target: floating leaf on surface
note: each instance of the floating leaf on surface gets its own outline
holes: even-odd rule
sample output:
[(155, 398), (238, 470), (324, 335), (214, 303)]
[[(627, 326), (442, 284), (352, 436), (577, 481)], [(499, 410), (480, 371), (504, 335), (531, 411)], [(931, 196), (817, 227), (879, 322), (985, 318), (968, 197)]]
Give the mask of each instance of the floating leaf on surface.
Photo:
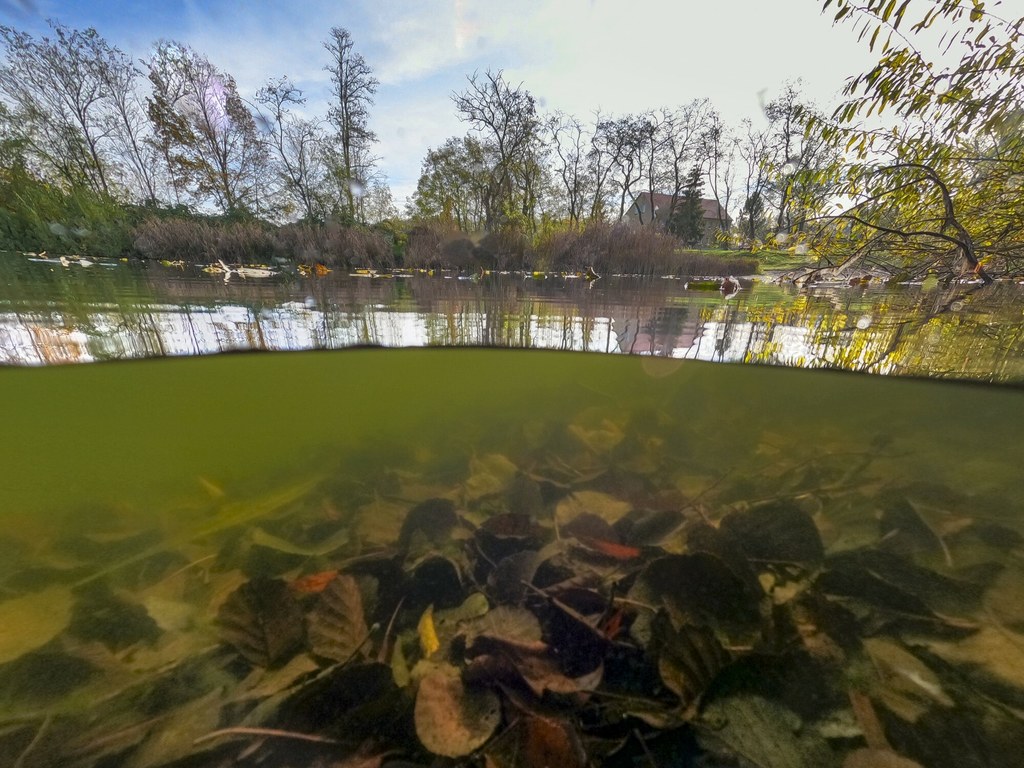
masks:
[(71, 619), (72, 597), (70, 590), (62, 586), (55, 586), (0, 603), (0, 664), (12, 660), (47, 643), (63, 631)]
[(308, 631), (310, 646), (315, 654), (339, 662), (349, 660), (366, 640), (369, 632), (366, 624), (361, 594), (356, 579), (346, 573), (335, 577), (321, 593), (313, 612), (309, 616)]
[(302, 644), (304, 637), (303, 616), (298, 604), (285, 582), (279, 579), (258, 578), (247, 582), (232, 593), (217, 612), (221, 639), (256, 666), (271, 667), (287, 661)]
[(444, 665), (421, 678), (415, 701), (414, 718), (416, 733), (424, 747), (432, 753), (448, 757), (460, 757), (470, 754), (484, 744), (496, 730), (501, 718), (501, 706), (498, 698), (489, 688), (470, 689), (463, 685), (458, 669), (449, 665)]

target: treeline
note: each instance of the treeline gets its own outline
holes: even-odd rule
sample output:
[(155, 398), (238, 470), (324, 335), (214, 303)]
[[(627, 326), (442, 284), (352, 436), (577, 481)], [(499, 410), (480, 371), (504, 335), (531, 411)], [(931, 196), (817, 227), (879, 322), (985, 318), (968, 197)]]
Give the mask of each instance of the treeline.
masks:
[[(822, 113), (791, 83), (761, 105), (763, 114), (730, 127), (707, 99), (625, 115), (595, 114), (589, 119), (541, 110), (529, 89), (492, 70), (473, 73), (451, 102), (469, 131), (427, 151), (415, 193), (401, 219), (377, 166), (369, 117), (378, 83), (345, 29), (331, 28), (321, 54), (331, 82), (326, 115), (310, 116), (304, 108), (307, 96), (286, 77), (272, 78), (247, 102), (230, 76), (201, 53), (176, 41), (158, 41), (147, 59), (135, 62), (92, 30), (74, 30), (56, 24), (41, 38), (0, 26), (0, 248), (113, 255), (133, 253), (160, 258), (288, 258), (350, 266), (433, 265), (461, 268), (542, 268), (645, 272), (686, 272), (681, 254), (693, 243), (751, 247), (773, 243), (813, 250), (821, 269), (900, 267), (955, 276), (968, 271), (981, 277), (1024, 272), (1024, 99), (1019, 85), (1024, 67), (1023, 20), (1002, 19), (979, 3), (951, 0), (937, 9), (918, 0), (862, 6), (843, 0), (822, 0), (839, 25), (854, 24), (880, 57), (878, 65), (848, 81), (845, 100), (831, 115)], [(960, 64), (951, 66), (919, 36), (936, 23), (946, 24), (948, 38), (964, 43)], [(700, 199), (718, 201), (710, 221)]]
[[(0, 26), (0, 248), (199, 259), (250, 250), (250, 260), (272, 255), (358, 265), (371, 258), (403, 260), (407, 234), (413, 263), (434, 240), (446, 244), (429, 258), (464, 265), (453, 238), (430, 230), (473, 232), (478, 262), (559, 263), (569, 258), (552, 251), (552, 242), (604, 240), (579, 235), (588, 225), (618, 222), (635, 195), (643, 191), (668, 191), (681, 212), (689, 206), (688, 226), (670, 215), (669, 237), (657, 245), (663, 251), (704, 235), (699, 210), (704, 185), (723, 205), (720, 242), (725, 243), (732, 224), (723, 211), (740, 199), (750, 212), (742, 220), (751, 240), (772, 229), (769, 212), (789, 227), (812, 202), (792, 192), (799, 171), (782, 160), (800, 156), (805, 165), (817, 162), (801, 135), (808, 109), (793, 86), (768, 106), (769, 129), (729, 131), (707, 101), (625, 117), (597, 116), (592, 127), (561, 113), (542, 115), (528, 90), (508, 84), (500, 71), (473, 75), (453, 104), (474, 132), (428, 152), (419, 185), (402, 222), (378, 169), (369, 117), (378, 83), (346, 29), (334, 27), (322, 47), (331, 85), (326, 115), (310, 117), (304, 108), (308, 97), (286, 77), (272, 78), (248, 101), (239, 93), (234, 78), (201, 52), (174, 40), (157, 41), (149, 57), (136, 62), (92, 29), (76, 30), (51, 22), (49, 34), (38, 36)], [(492, 255), (477, 233), (507, 249)]]
[(524, 85), (510, 83), (501, 70), (472, 74), (464, 91), (453, 95), (454, 108), (471, 129), (465, 137), (452, 137), (426, 154), (417, 188), (407, 211), (411, 218), (442, 221), (465, 231), (516, 231), (533, 236), (555, 224), (574, 231), (596, 222), (618, 222), (638, 199), (654, 191), (668, 199), (667, 210), (635, 210), (636, 221), (643, 225), (655, 223), (690, 245), (705, 239), (699, 202), (702, 196), (720, 203), (715, 224), (719, 245), (752, 244), (777, 231), (801, 233), (825, 210), (832, 192), (823, 170), (834, 165), (837, 150), (807, 128), (822, 113), (802, 95), (797, 84), (788, 84), (763, 106), (764, 120), (745, 119), (736, 127), (727, 125), (708, 99), (621, 116), (597, 113), (588, 121), (556, 111), (545, 115), (538, 108), (536, 99)]
[[(849, 0), (820, 0), (837, 26), (849, 25), (878, 57), (878, 64), (846, 80), (845, 99), (830, 115), (817, 110), (792, 83), (762, 105), (763, 115), (730, 128), (707, 99), (618, 117), (599, 113), (587, 120), (559, 113), (543, 114), (526, 86), (508, 81), (501, 70), (473, 73), (463, 91), (453, 94), (454, 107), (470, 130), (427, 152), (409, 216), (467, 232), (480, 231), (530, 239), (539, 255), (552, 229), (583, 243), (587, 228), (628, 217), (643, 225), (655, 223), (685, 243), (695, 240), (691, 204), (704, 194), (718, 201), (728, 214), (717, 213), (718, 243), (753, 247), (767, 241), (819, 259), (806, 276), (843, 274), (844, 270), (882, 270), (914, 277), (933, 271), (946, 279), (1024, 275), (1024, 39), (1024, 19), (1005, 16), (976, 0), (853, 3)], [(928, 35), (941, 25), (943, 45)], [(666, 201), (658, 212), (651, 193)]]
[[(250, 103), (239, 94), (234, 79), (198, 51), (176, 41), (159, 40), (146, 60), (134, 61), (92, 29), (76, 30), (51, 22), (50, 34), (38, 37), (0, 26), (0, 248), (108, 254), (167, 252), (173, 231), (182, 237), (180, 257), (189, 258), (199, 237), (237, 239), (243, 230), (254, 244), (272, 238), (281, 245), (317, 243), (318, 249), (344, 259), (339, 240), (373, 240), (393, 253), (393, 226), (367, 229), (397, 217), (389, 190), (377, 171), (368, 119), (377, 83), (346, 29), (333, 28), (323, 46), (331, 84), (330, 107), (323, 117), (300, 115), (307, 96), (285, 77), (270, 79)], [(299, 220), (306, 229), (289, 226), (278, 233), (275, 226)], [(340, 237), (337, 232), (349, 228), (363, 229), (362, 234)]]

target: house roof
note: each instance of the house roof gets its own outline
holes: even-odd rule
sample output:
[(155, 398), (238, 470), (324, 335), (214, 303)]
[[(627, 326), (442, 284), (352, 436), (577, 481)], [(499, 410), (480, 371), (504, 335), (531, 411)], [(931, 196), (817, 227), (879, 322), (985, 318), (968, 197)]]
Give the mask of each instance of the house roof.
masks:
[[(664, 193), (651, 193), (645, 192), (634, 197), (634, 206), (645, 206), (645, 212), (650, 210), (650, 199), (653, 198), (654, 205), (660, 212), (667, 212), (672, 206), (672, 196)], [(719, 221), (719, 214), (721, 210), (721, 216), (726, 222), (731, 221), (726, 210), (720, 204), (717, 199), (701, 198), (701, 205), (704, 219)], [(681, 201), (681, 196), (676, 201), (677, 206)]]

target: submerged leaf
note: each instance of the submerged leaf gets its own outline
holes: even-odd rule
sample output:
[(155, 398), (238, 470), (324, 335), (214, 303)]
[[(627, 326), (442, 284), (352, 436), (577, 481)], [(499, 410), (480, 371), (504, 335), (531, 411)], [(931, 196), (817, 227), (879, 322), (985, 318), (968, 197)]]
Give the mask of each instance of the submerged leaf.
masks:
[(299, 545), (269, 533), (256, 526), (252, 531), (250, 535), (251, 542), (255, 545), (289, 554), (312, 557), (326, 555), (331, 553), (348, 543), (350, 538), (348, 530), (342, 529), (315, 545)]
[(866, 748), (857, 750), (847, 755), (841, 768), (922, 768), (920, 763), (901, 756), (891, 750)]
[(709, 628), (686, 626), (676, 630), (664, 614), (659, 614), (654, 621), (654, 646), (657, 652), (659, 674), (665, 686), (679, 697), (684, 708), (688, 708), (696, 703), (721, 671), (732, 662), (732, 657), (723, 647)]
[(824, 549), (818, 529), (808, 514), (787, 502), (764, 505), (741, 511), (730, 512), (721, 522), (722, 531), (733, 536), (748, 558), (755, 561), (781, 562), (817, 565), (823, 559)]
[(470, 475), (465, 484), (465, 499), (470, 502), (505, 491), (515, 479), (518, 473), (518, 468), (505, 456), (498, 454), (491, 454), (480, 457), (473, 457), (470, 461)]
[(873, 694), (890, 710), (906, 721), (915, 722), (935, 706), (954, 707), (954, 702), (945, 692), (937, 675), (916, 656), (895, 641), (885, 638), (865, 638), (864, 646), (878, 674), (878, 682)]
[(398, 541), (399, 549), (407, 551), (417, 538), (431, 545), (442, 545), (449, 537), (452, 529), (458, 522), (454, 504), (450, 499), (434, 498), (419, 503), (410, 510), (401, 528)]
[(0, 627), (4, 627), (0, 635), (0, 664), (12, 660), (47, 643), (65, 629), (71, 619), (72, 598), (70, 590), (62, 586), (54, 586), (43, 590), (0, 603)]
[(304, 637), (302, 613), (294, 596), (282, 580), (259, 578), (245, 583), (230, 595), (217, 613), (221, 639), (233, 647), (250, 662), (258, 666), (271, 667), (287, 661), (302, 644)]
[[(673, 625), (678, 628), (690, 625), (711, 627), (727, 648), (747, 647), (757, 643), (771, 626), (767, 603), (764, 593), (739, 577), (721, 558), (703, 552), (684, 555), (670, 555), (651, 561), (641, 573), (630, 592), (630, 598), (646, 605), (664, 607)], [(631, 629), (632, 636), (646, 644), (651, 641), (651, 615), (643, 611)]]
[(365, 620), (361, 594), (356, 579), (343, 573), (333, 579), (323, 591), (309, 619), (309, 640), (313, 652), (320, 656), (337, 661), (348, 661), (365, 641), (369, 632)]
[(464, 686), (456, 668), (446, 664), (424, 676), (420, 683), (415, 702), (414, 715), (416, 733), (424, 747), (434, 754), (450, 757), (461, 757), (469, 754), (484, 744), (496, 730), (501, 718), (501, 709), (498, 697), (488, 689), (470, 689)]
[(557, 766), (561, 768), (583, 768), (587, 763), (579, 735), (571, 722), (554, 718), (531, 715), (520, 717), (516, 725), (489, 745), (486, 754), (486, 765), (496, 768), (533, 768), (537, 766)]
[[(702, 714), (702, 724), (697, 730), (697, 742), (711, 753), (725, 757), (732, 763), (760, 768), (823, 768), (836, 765), (837, 761), (826, 741), (809, 729), (803, 729), (800, 718), (785, 706), (756, 695), (734, 695), (708, 703)], [(720, 723), (721, 727), (710, 728), (703, 723)]]
[(302, 577), (294, 580), (290, 585), (293, 590), (300, 594), (313, 594), (322, 592), (339, 573), (337, 570), (327, 570)]
[(421, 650), (424, 657), (428, 658), (440, 648), (440, 642), (438, 638), (433, 619), (433, 605), (429, 605), (423, 613), (417, 625), (417, 629)]
[(542, 634), (540, 623), (534, 614), (526, 609), (504, 606), (500, 606), (469, 623), (465, 631), (467, 642), (470, 646), (477, 636), (486, 636), (512, 644), (528, 644), (540, 642)]

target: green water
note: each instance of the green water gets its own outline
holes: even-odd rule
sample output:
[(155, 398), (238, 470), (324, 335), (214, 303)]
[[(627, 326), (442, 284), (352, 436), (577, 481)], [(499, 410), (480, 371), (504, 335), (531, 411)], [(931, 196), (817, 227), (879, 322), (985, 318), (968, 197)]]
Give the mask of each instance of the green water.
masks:
[[(241, 355), (56, 368), (0, 370), (5, 439), (0, 444), (0, 766), (321, 765), (369, 753), (427, 766), (438, 749), (423, 722), (427, 688), (438, 680), (500, 703), (500, 723), (471, 722), (464, 727), (484, 735), (458, 754), (467, 764), (526, 765), (538, 756), (538, 729), (555, 727), (553, 760), (584, 754), (597, 764), (640, 764), (649, 749), (666, 765), (747, 755), (753, 765), (836, 765), (858, 749), (888, 749), (925, 766), (1010, 765), (1024, 741), (1024, 549), (1021, 390), (820, 372), (537, 351), (420, 349)], [(317, 643), (317, 594), (288, 598), (298, 639), (285, 650), (241, 650), (261, 616), (231, 614), (246, 589), (293, 590), (303, 577), (334, 570), (357, 575), (366, 613), (362, 643), (333, 656)], [(499, 636), (503, 654), (473, 651), (476, 615), (442, 613), (483, 595), (482, 613), (504, 610), (498, 629), (529, 613), (548, 650), (525, 662), (523, 646)], [(732, 572), (758, 608), (742, 631), (691, 594), (693, 562)], [(325, 684), (361, 688), (362, 673), (388, 677), (371, 700), (327, 706), (315, 694)], [(575, 694), (533, 690), (530, 675), (492, 669), (499, 657), (572, 683)], [(536, 572), (505, 585), (495, 576), (499, 557), (522, 551), (544, 562)], [(440, 497), (456, 512), (441, 528), (412, 521), (409, 511)], [(434, 602), (441, 647), (433, 656), (423, 648), (423, 614)], [(729, 546), (699, 544), (709, 528), (737, 537)], [(594, 648), (573, 634), (583, 627), (604, 639)], [(784, 522), (757, 527), (766, 508)], [(756, 733), (783, 733), (768, 747)]]

